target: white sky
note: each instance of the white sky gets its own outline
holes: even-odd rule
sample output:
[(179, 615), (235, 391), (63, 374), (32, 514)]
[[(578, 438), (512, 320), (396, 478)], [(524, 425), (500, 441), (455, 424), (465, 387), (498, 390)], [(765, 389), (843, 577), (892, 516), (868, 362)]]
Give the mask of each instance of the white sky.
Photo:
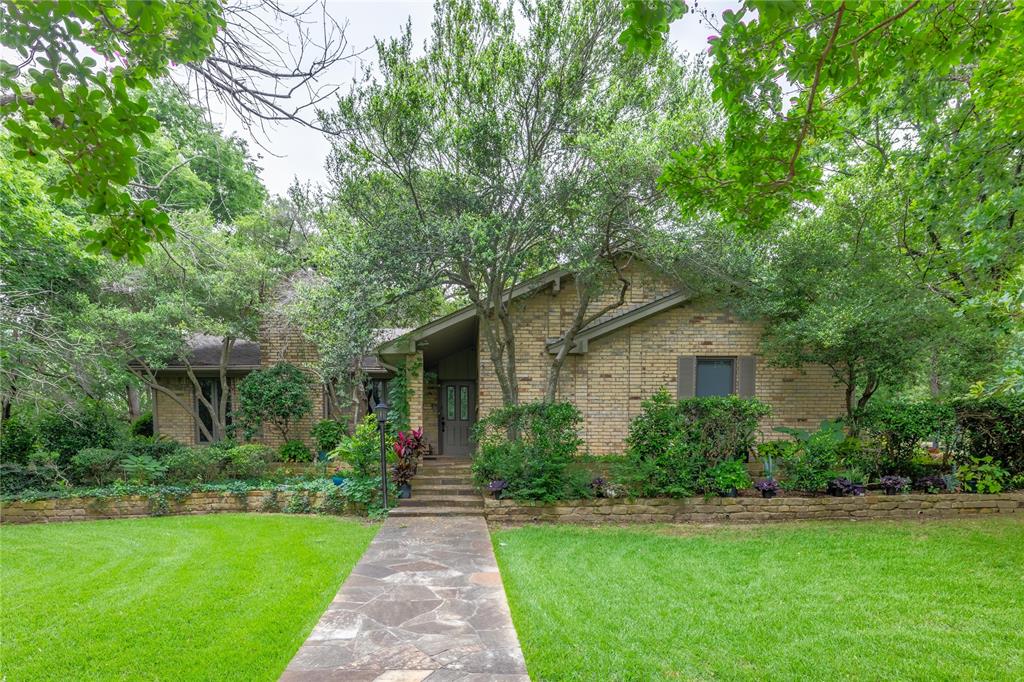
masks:
[[(248, 132), (225, 114), (214, 115), (214, 122), (250, 141), (250, 148), (262, 168), (262, 178), (271, 194), (282, 194), (296, 177), (303, 182), (326, 183), (325, 160), (330, 146), (322, 134), (298, 124), (290, 123), (268, 128), (268, 140), (257, 134), (265, 151), (258, 146)], [(346, 37), (350, 47), (357, 51), (372, 47), (375, 37), (396, 36), (407, 20), (411, 21), (413, 42), (420, 47), (429, 36), (433, 7), (433, 0), (327, 0), (327, 11), (340, 24), (348, 23)], [(680, 51), (695, 52), (707, 50), (707, 36), (713, 32), (696, 12), (691, 12), (671, 26), (670, 37)], [(329, 76), (331, 83), (347, 88), (358, 66), (351, 60), (335, 68)], [(738, 8), (738, 0), (705, 0), (697, 3), (699, 8), (713, 13), (716, 23), (723, 9)], [(362, 55), (364, 59), (374, 59), (375, 53), (371, 50)]]

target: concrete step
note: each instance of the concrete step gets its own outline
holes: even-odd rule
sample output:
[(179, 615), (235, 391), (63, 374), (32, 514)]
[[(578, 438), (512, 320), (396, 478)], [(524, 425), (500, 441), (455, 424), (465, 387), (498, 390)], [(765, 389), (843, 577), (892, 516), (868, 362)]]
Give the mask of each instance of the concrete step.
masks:
[(413, 480), (413, 496), (422, 494), (431, 495), (474, 495), (479, 496), (479, 492), (471, 485), (467, 484), (439, 484), (419, 482)]
[(421, 463), (417, 470), (417, 475), (437, 475), (441, 474), (450, 475), (457, 475), (472, 476), (472, 471), (471, 467), (443, 466), (444, 467), (426, 466)]
[(433, 474), (428, 475), (424, 474), (418, 474), (411, 480), (414, 487), (418, 484), (462, 485), (473, 486), (473, 479), (469, 476), (455, 475)]
[(479, 516), (484, 516), (483, 508), (449, 507), (399, 507), (388, 512), (390, 516), (396, 518), (427, 517)]
[(480, 495), (418, 495), (414, 492), (413, 497), (404, 499), (399, 502), (400, 507), (422, 507), (426, 506), (441, 507), (483, 507), (483, 501)]

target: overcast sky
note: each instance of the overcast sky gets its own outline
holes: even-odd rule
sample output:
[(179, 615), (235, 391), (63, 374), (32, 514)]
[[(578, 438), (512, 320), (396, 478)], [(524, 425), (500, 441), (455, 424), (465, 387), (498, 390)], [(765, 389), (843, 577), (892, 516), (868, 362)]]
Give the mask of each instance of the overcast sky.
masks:
[[(326, 183), (325, 159), (330, 146), (321, 133), (297, 124), (280, 125), (267, 131), (269, 139), (258, 134), (259, 141), (267, 150), (260, 149), (246, 130), (226, 115), (214, 113), (214, 121), (230, 132), (235, 132), (250, 141), (252, 153), (259, 155), (262, 179), (271, 193), (282, 194), (296, 177), (305, 182)], [(413, 42), (420, 47), (429, 36), (433, 7), (432, 0), (328, 0), (327, 10), (339, 24), (348, 23), (346, 37), (350, 46), (356, 51), (372, 47), (375, 37), (396, 36), (406, 21), (411, 21)], [(680, 50), (692, 52), (707, 50), (707, 37), (712, 31), (694, 11), (672, 25), (670, 36)], [(355, 59), (335, 68), (329, 76), (331, 83), (347, 88), (358, 67)], [(707, 0), (697, 4), (718, 17), (723, 9), (739, 5), (735, 0)], [(374, 51), (364, 52), (363, 59), (374, 59)]]

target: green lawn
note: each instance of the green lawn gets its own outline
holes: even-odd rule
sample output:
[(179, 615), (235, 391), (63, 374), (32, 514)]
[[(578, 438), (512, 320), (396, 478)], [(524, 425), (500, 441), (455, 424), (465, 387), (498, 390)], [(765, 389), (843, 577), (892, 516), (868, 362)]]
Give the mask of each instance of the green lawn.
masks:
[(276, 680), (376, 532), (376, 525), (328, 517), (249, 515), (215, 515), (6, 527), (0, 528), (0, 633), (0, 679), (15, 680)]
[(493, 540), (531, 677), (538, 680), (1024, 680), (1024, 520), (1003, 518), (961, 522), (808, 524), (748, 528), (688, 529), (669, 527), (636, 529), (590, 529), (575, 527), (529, 527), (494, 532)]

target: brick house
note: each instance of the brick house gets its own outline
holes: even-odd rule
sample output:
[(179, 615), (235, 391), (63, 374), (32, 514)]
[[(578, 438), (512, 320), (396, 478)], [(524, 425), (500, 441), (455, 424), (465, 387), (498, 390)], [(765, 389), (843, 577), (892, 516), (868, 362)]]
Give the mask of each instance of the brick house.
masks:
[[(732, 394), (758, 398), (772, 406), (774, 412), (760, 424), (765, 438), (778, 437), (773, 426), (814, 427), (822, 420), (844, 414), (845, 394), (825, 365), (808, 365), (798, 369), (769, 366), (759, 355), (760, 324), (742, 320), (710, 301), (690, 297), (664, 276), (640, 264), (630, 268), (626, 303), (581, 330), (559, 375), (558, 399), (573, 402), (583, 414), (582, 434), (587, 451), (593, 454), (622, 453), (630, 421), (640, 413), (642, 401), (664, 386), (677, 397)], [(485, 347), (474, 308), (468, 307), (412, 330), (378, 348), (378, 355), (386, 366), (407, 368), (411, 388), (410, 415), (413, 427), (422, 427), (433, 450), (445, 455), (466, 456), (473, 450), (469, 436), (474, 422), (502, 404), (500, 388), (488, 353), (477, 350)], [(512, 292), (516, 339), (516, 359), (520, 402), (536, 401), (544, 396), (548, 367), (576, 308), (576, 294), (569, 274), (556, 269), (522, 284)], [(594, 308), (618, 295), (611, 286)]]
[[(688, 296), (668, 278), (640, 264), (627, 271), (631, 283), (625, 303), (580, 331), (559, 376), (558, 399), (573, 402), (583, 414), (582, 437), (590, 454), (622, 453), (631, 419), (639, 414), (642, 401), (664, 386), (675, 396), (734, 394), (758, 398), (772, 406), (773, 413), (760, 424), (765, 438), (778, 437), (773, 426), (814, 427), (822, 420), (845, 413), (845, 394), (825, 365), (808, 365), (798, 369), (769, 366), (758, 354), (761, 324), (740, 319), (711, 301)], [(399, 367), (409, 375), (411, 426), (421, 428), (434, 453), (467, 457), (473, 449), (470, 436), (474, 422), (502, 404), (500, 387), (481, 336), (475, 310), (469, 306), (383, 342), (362, 364), (368, 381), (356, 411), (366, 413)], [(512, 292), (516, 337), (519, 396), (523, 403), (543, 398), (549, 363), (577, 305), (570, 273), (554, 270), (523, 283)], [(317, 358), (315, 349), (297, 330), (265, 321), (258, 342), (237, 343), (228, 369), (232, 390), (247, 372), (285, 361), (304, 368)], [(154, 430), (188, 444), (199, 443), (199, 432), (192, 417), (166, 396), (154, 394)], [(295, 437), (308, 441), (313, 423), (328, 415), (328, 393), (321, 386), (313, 390), (314, 411), (295, 428)], [(180, 399), (196, 402), (195, 389), (181, 367), (170, 366), (160, 372), (160, 380), (180, 392)], [(193, 350), (195, 373), (216, 382), (219, 347), (209, 351), (200, 343)], [(276, 447), (281, 439), (267, 429), (259, 440)], [(595, 310), (618, 295), (610, 289), (595, 302)]]
[[(190, 339), (188, 358), (175, 360), (155, 372), (158, 385), (174, 393), (173, 397), (162, 391), (152, 391), (152, 405), (154, 432), (190, 446), (206, 444), (207, 440), (196, 422), (197, 417), (205, 421), (208, 427), (212, 422), (208, 411), (198, 396), (197, 383), (209, 401), (216, 405), (220, 389), (219, 372), (222, 338), (200, 335)], [(309, 380), (312, 411), (292, 426), (289, 435), (314, 449), (311, 430), (318, 421), (329, 416), (348, 418), (352, 415), (351, 401), (339, 409), (331, 407), (331, 393), (310, 370), (317, 358), (316, 348), (299, 331), (275, 317), (264, 320), (260, 330), (259, 341), (243, 340), (236, 341), (228, 358), (227, 366), (229, 406), (238, 406), (238, 383), (250, 372), (286, 362), (306, 371)], [(363, 359), (362, 369), (371, 386), (378, 385), (390, 374), (372, 356)], [(252, 441), (279, 448), (283, 438), (273, 429), (265, 428)], [(361, 415), (369, 408), (369, 404), (359, 404), (355, 408)], [(359, 397), (362, 403), (370, 399), (368, 394)], [(196, 380), (189, 377), (189, 369)]]

